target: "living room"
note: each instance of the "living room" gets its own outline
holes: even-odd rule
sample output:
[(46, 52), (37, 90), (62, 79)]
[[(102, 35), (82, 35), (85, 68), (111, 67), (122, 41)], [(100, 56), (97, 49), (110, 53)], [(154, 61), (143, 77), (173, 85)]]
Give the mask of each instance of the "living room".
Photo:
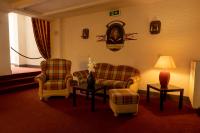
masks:
[[(140, 70), (141, 78), (139, 89), (146, 91), (147, 84), (160, 82), (158, 78), (160, 70), (153, 67), (160, 55), (167, 55), (172, 56), (176, 65), (175, 69), (170, 70), (171, 75), (170, 80), (170, 84), (171, 84), (184, 88), (184, 97), (190, 97), (190, 79), (191, 61), (200, 59), (198, 40), (200, 18), (198, 14), (200, 1), (196, 0), (155, 0), (145, 1), (133, 0), (123, 1), (117, 0), (115, 4), (112, 0), (111, 3), (94, 4), (95, 6), (85, 4), (70, 8), (62, 12), (58, 11), (54, 14), (51, 12), (45, 16), (42, 16), (43, 19), (47, 19), (51, 24), (51, 58), (64, 58), (72, 61), (71, 73), (80, 70), (87, 69), (88, 57), (93, 58), (97, 62), (103, 62), (115, 65), (125, 65), (132, 66)], [(124, 29), (126, 33), (138, 33), (133, 35), (136, 40), (126, 40), (123, 47), (118, 51), (112, 51), (107, 48), (105, 41), (99, 41), (97, 36), (106, 34), (107, 29), (106, 25), (114, 20), (119, 20), (125, 23)], [(7, 19), (6, 12), (2, 10), (0, 20), (0, 50), (1, 58), (0, 62), (1, 64), (0, 75), (5, 75), (10, 74), (8, 34), (8, 30), (6, 28), (8, 24)], [(161, 29), (159, 34), (151, 34), (149, 30), (150, 23), (158, 19), (161, 23)], [(87, 40), (81, 37), (83, 28), (89, 29), (89, 37)], [(119, 9), (121, 14), (117, 16), (109, 16), (109, 11)], [(55, 106), (53, 100), (52, 100), (47, 104)], [(119, 123), (123, 125), (123, 120), (116, 125), (120, 127)], [(101, 111), (97, 111), (101, 117)], [(140, 114), (137, 116), (144, 114), (139, 110)], [(189, 128), (187, 132), (193, 132)], [(92, 113), (90, 112), (84, 111), (84, 113)], [(112, 122), (116, 119), (112, 118)], [(198, 129), (193, 131), (200, 131)]]

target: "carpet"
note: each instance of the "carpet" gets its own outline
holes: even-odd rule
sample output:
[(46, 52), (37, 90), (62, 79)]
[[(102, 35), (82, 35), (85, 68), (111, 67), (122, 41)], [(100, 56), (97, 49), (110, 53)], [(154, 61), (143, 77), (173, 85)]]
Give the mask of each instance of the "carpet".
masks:
[(0, 133), (67, 133), (113, 133), (131, 133), (135, 132), (144, 133), (146, 132), (151, 133), (170, 133), (200, 133), (200, 118), (187, 102), (183, 104), (183, 109), (181, 110), (178, 109), (178, 100), (167, 100), (164, 105), (164, 111), (160, 113), (159, 106), (159, 97), (155, 96), (151, 96), (150, 103), (146, 103), (146, 95), (142, 94), (140, 97), (139, 111), (137, 117), (130, 114), (119, 115), (119, 117), (114, 117), (113, 113), (109, 107), (108, 102), (105, 105), (101, 97), (96, 98), (96, 112), (91, 112), (90, 103), (90, 99), (88, 102), (84, 96), (77, 96), (77, 107), (73, 107), (72, 102), (72, 97), (67, 98), (61, 97), (52, 97), (47, 101), (43, 102), (39, 100), (37, 93), (37, 89), (28, 89), (30, 90), (19, 91), (19, 92), (0, 95)]

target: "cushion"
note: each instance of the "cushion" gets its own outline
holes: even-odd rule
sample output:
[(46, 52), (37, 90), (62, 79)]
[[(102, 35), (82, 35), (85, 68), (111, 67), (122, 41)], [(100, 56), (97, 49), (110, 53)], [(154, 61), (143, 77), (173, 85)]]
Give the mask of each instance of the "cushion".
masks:
[(125, 88), (127, 86), (127, 82), (124, 81), (114, 80), (98, 79), (96, 79), (96, 85), (101, 86), (106, 86), (110, 88)]
[(131, 77), (136, 75), (139, 74), (139, 71), (136, 69), (132, 67), (124, 65), (114, 66), (110, 64), (106, 63), (97, 63), (95, 68), (96, 78), (98, 79), (102, 79), (115, 80), (126, 81)]
[(115, 104), (119, 105), (132, 104), (137, 104), (139, 101), (139, 96), (138, 94), (134, 92), (129, 89), (112, 89), (110, 90), (109, 91), (109, 97), (111, 101)]
[(99, 79), (111, 79), (112, 77), (113, 72), (113, 68), (114, 66), (110, 64), (106, 63), (100, 63), (96, 64), (95, 70), (96, 78)]
[(127, 81), (130, 77), (134, 76), (134, 74), (138, 73), (135, 71), (137, 70), (132, 67), (123, 65), (118, 65), (120, 66), (115, 66), (113, 71), (112, 78), (110, 79), (116, 80)]
[(66, 85), (65, 80), (47, 80), (49, 81), (45, 82), (44, 87), (45, 90), (56, 90), (65, 89), (66, 87)]

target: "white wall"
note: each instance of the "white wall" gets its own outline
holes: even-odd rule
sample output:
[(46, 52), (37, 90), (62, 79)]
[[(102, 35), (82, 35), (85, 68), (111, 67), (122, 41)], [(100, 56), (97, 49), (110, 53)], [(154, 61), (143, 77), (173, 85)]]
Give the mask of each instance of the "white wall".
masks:
[(61, 20), (59, 19), (57, 19), (55, 20), (50, 23), (51, 31), (50, 35), (51, 37), (51, 56), (54, 58), (61, 58), (61, 36), (62, 38), (61, 33)]
[[(18, 31), (18, 45), (19, 49), (18, 47), (18, 52), (22, 54), (27, 56), (28, 53), (26, 49), (27, 45), (26, 47), (26, 40), (25, 35), (27, 34), (25, 30), (26, 29), (25, 26), (24, 16), (22, 15), (17, 14), (18, 29), (17, 33)], [(19, 54), (15, 53), (19, 58), (19, 65), (24, 64), (26, 64), (27, 60), (27, 59), (23, 57), (18, 55)]]
[[(121, 64), (129, 65), (138, 68), (141, 72), (141, 82), (140, 89), (145, 89), (147, 83), (154, 83), (158, 81), (159, 70), (154, 69), (153, 67), (159, 55), (171, 55), (174, 59), (177, 68), (171, 71), (171, 78), (170, 83), (184, 88), (185, 90), (184, 95), (188, 95), (189, 83), (190, 61), (193, 59), (200, 59), (199, 45), (200, 25), (200, 14), (199, 16), (200, 8), (197, 6), (200, 5), (200, 1), (196, 0), (169, 0), (167, 1), (159, 1), (156, 3), (145, 5), (133, 6), (121, 8), (121, 16), (115, 17), (109, 17), (108, 11), (105, 11), (71, 17), (66, 17), (61, 20), (61, 31), (56, 35), (61, 37), (61, 57), (72, 60), (72, 71), (84, 69), (87, 67), (87, 62), (88, 56), (95, 58), (96, 62), (108, 62), (116, 65)], [(123, 49), (117, 52), (113, 52), (107, 49), (105, 42), (97, 42), (97, 35), (105, 34), (106, 30), (106, 24), (113, 20), (120, 20), (126, 22), (125, 31), (127, 33), (135, 32), (139, 33), (136, 41), (126, 41)], [(161, 20), (161, 33), (157, 35), (151, 35), (149, 32), (149, 27), (150, 21), (155, 20), (155, 18)], [(82, 39), (80, 36), (83, 28), (89, 28), (90, 32), (90, 36), (89, 39)], [(52, 49), (52, 53), (56, 53), (57, 50)], [(55, 32), (56, 27), (52, 28)], [(57, 45), (56, 43), (51, 45)]]
[[(10, 45), (16, 50), (20, 53), (26, 56), (33, 58), (41, 57), (41, 56), (37, 47), (34, 36), (31, 19), (30, 17), (18, 14), (15, 14), (10, 16), (11, 20), (10, 18)], [(42, 58), (40, 59), (28, 59), (18, 55), (18, 54), (12, 51), (11, 52), (11, 63), (18, 65), (40, 65), (40, 62), (45, 59)]]
[(9, 34), (8, 30), (9, 32), (8, 25), (8, 14), (3, 12), (0, 12), (0, 75), (6, 75), (11, 74), (10, 64), (9, 47)]
[[(9, 35), (10, 47), (11, 47), (18, 51), (19, 49), (18, 33), (18, 18), (17, 14), (13, 13), (9, 13)], [(10, 50), (10, 56), (11, 54), (10, 59), (11, 63), (14, 64), (19, 65), (19, 56), (12, 50)]]

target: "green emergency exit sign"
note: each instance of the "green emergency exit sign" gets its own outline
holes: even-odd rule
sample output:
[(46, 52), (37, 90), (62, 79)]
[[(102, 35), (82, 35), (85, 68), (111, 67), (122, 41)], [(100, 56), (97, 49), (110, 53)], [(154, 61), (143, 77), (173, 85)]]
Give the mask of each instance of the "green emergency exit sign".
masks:
[(120, 10), (116, 9), (118, 10), (112, 10), (109, 12), (109, 16), (119, 16), (120, 14)]

